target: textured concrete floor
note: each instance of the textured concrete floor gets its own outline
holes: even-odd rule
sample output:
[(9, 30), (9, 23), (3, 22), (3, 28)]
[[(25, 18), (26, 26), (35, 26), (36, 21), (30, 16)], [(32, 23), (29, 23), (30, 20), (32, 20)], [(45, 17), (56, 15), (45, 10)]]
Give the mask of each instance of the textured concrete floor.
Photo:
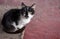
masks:
[[(36, 8), (35, 11), (36, 11), (34, 18), (32, 19), (32, 21), (27, 25), (26, 29), (25, 29), (26, 31), (25, 31), (25, 36), (24, 36), (24, 39), (60, 39), (60, 0), (0, 0), (0, 19), (1, 19), (5, 11), (5, 12), (11, 8), (13, 8), (13, 5), (14, 7), (20, 6), (21, 2), (24, 2), (26, 5), (30, 5), (34, 3), (36, 3)], [(0, 39), (19, 39), (19, 34), (14, 34), (14, 35), (8, 34), (2, 31), (1, 27), (0, 27)], [(6, 5), (8, 5), (6, 9)], [(1, 20), (0, 21), (1, 21)], [(0, 24), (1, 25), (1, 24)]]

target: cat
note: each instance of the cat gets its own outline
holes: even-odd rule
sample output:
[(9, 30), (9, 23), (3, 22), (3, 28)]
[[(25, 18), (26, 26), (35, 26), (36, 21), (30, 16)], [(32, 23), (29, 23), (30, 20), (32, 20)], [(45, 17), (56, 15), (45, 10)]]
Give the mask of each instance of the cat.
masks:
[(25, 25), (29, 23), (31, 21), (31, 17), (32, 19), (35, 13), (35, 4), (30, 5), (32, 6), (26, 6), (22, 1), (21, 6), (23, 8), (19, 9), (11, 9), (4, 14), (2, 19), (1, 23), (3, 26), (4, 31), (9, 32), (15, 32), (19, 30), (22, 31), (24, 30), (26, 26)]

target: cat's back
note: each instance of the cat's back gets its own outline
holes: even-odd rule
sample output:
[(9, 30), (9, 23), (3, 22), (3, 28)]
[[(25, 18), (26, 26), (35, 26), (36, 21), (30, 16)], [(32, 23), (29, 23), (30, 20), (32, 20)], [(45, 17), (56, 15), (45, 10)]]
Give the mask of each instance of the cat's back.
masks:
[(10, 18), (12, 18), (18, 14), (19, 14), (19, 11), (21, 10), (17, 9), (12, 9), (8, 10), (3, 16), (2, 21), (3, 22), (10, 20), (12, 19)]
[(20, 12), (20, 9), (11, 9), (7, 11), (4, 15), (5, 16), (9, 16), (13, 14), (16, 14)]

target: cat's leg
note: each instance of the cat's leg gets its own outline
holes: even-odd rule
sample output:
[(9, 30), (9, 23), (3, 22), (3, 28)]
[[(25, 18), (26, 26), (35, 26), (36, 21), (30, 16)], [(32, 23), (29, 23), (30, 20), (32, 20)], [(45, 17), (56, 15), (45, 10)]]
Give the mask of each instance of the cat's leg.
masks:
[(12, 32), (14, 32), (18, 30), (16, 25), (14, 21), (12, 24), (15, 28), (16, 29)]
[(17, 28), (21, 29), (25, 26), (20, 24), (16, 26), (18, 27)]

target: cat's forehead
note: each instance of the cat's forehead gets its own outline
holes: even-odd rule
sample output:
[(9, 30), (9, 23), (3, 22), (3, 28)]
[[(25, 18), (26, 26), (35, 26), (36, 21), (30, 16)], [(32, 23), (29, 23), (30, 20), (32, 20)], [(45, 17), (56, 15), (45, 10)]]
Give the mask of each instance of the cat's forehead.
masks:
[(25, 8), (28, 10), (30, 7)]
[(23, 8), (27, 10), (32, 9), (31, 7), (27, 6)]

